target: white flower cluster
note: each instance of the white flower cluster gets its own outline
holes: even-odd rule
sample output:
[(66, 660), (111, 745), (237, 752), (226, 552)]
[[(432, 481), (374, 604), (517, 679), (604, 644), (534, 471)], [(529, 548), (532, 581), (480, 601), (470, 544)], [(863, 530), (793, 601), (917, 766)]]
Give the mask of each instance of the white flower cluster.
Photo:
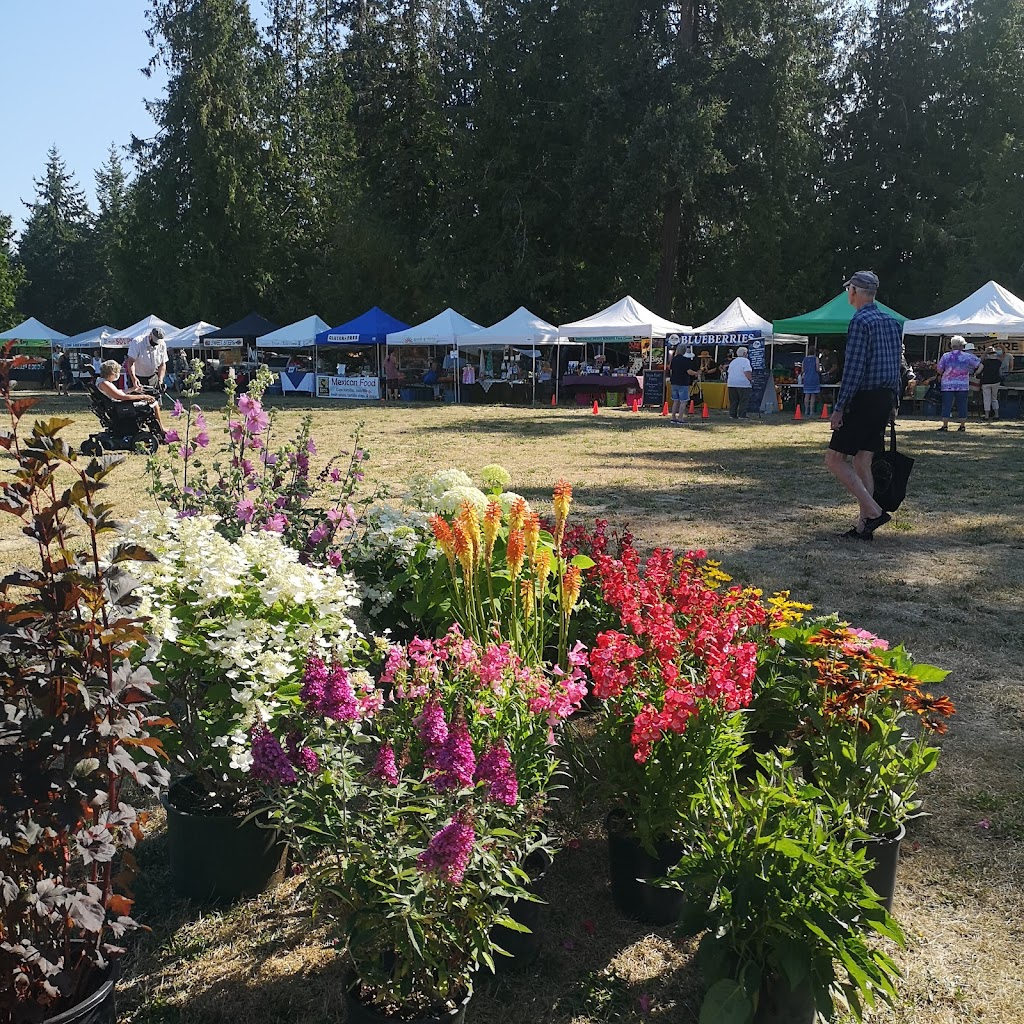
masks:
[[(144, 614), (152, 615), (151, 632), (157, 642), (182, 642), (207, 673), (216, 672), (230, 687), (231, 701), (224, 704), (226, 718), (214, 729), (219, 732), (212, 745), (225, 749), (232, 769), (247, 771), (251, 763), (248, 731), (255, 723), (268, 721), (282, 709), (277, 690), (285, 683), (298, 681), (310, 650), (327, 658), (345, 655), (359, 634), (347, 611), (360, 603), (354, 578), (299, 563), (298, 553), (273, 532), (249, 533), (233, 543), (215, 532), (215, 517), (179, 518), (170, 511), (166, 514), (143, 513), (126, 528), (127, 537), (149, 549), (158, 561), (135, 564)], [(214, 715), (218, 712), (208, 705), (203, 714)]]
[(429, 512), (436, 512), (441, 498), (446, 492), (459, 487), (473, 488), (473, 480), (463, 471), (456, 469), (444, 469), (428, 477), (420, 475), (412, 477), (408, 486), (408, 498), (412, 503)]

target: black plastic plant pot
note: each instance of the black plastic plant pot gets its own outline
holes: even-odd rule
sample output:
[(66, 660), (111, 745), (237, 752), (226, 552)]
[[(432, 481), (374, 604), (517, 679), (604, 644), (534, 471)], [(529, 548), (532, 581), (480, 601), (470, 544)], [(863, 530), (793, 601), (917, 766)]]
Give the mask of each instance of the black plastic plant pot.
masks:
[(813, 994), (809, 985), (800, 985), (795, 990), (790, 987), (787, 980), (780, 976), (772, 976), (763, 982), (760, 990), (757, 1009), (753, 1018), (753, 1024), (814, 1024), (816, 1017), (816, 1010)]
[(120, 967), (116, 961), (112, 961), (102, 970), (96, 970), (98, 987), (85, 999), (54, 1017), (46, 1018), (46, 1024), (116, 1024), (115, 989)]
[(366, 1004), (359, 997), (359, 981), (353, 973), (346, 978), (344, 994), (346, 1014), (346, 1024), (463, 1024), (472, 993), (468, 993), (454, 1009), (438, 1014), (415, 1017), (397, 1013), (391, 1014), (384, 1009)]
[(245, 821), (238, 815), (205, 815), (182, 810), (177, 804), (188, 804), (187, 793), (194, 783), (190, 778), (173, 783), (163, 802), (167, 812), (167, 826), (172, 884), (178, 894), (197, 902), (226, 903), (257, 895), (283, 880), (287, 865), (287, 846), (275, 831), (261, 827), (255, 820)]
[(891, 912), (892, 908), (897, 875), (900, 846), (906, 834), (905, 826), (901, 825), (898, 829), (881, 836), (856, 844), (867, 850), (867, 854), (875, 863), (865, 874), (865, 880), (872, 890), (876, 892), (883, 901), (887, 911)]
[(657, 887), (648, 880), (664, 877), (679, 860), (683, 849), (675, 842), (664, 840), (656, 845), (656, 856), (652, 857), (641, 845), (628, 815), (620, 810), (612, 810), (606, 820), (612, 897), (616, 907), (623, 915), (633, 920), (654, 925), (668, 925), (678, 920), (684, 903), (684, 893), (680, 890)]
[[(539, 954), (543, 944), (547, 908), (545, 904), (524, 900), (514, 900), (507, 905), (506, 915), (518, 923), (530, 929), (529, 933), (519, 932), (502, 925), (496, 925), (491, 931), (491, 941), (511, 955), (493, 954), (496, 974), (524, 967), (534, 962)], [(537, 895), (541, 883), (553, 863), (553, 859), (545, 850), (536, 851), (528, 857), (525, 866), (531, 880), (525, 888), (533, 895)]]

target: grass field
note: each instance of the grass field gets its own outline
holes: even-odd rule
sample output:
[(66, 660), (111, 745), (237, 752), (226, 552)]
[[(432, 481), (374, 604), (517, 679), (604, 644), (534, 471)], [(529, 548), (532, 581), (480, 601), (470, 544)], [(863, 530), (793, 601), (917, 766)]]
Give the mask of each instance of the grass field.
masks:
[[(574, 516), (629, 523), (641, 546), (706, 547), (740, 582), (782, 590), (908, 647), (918, 659), (952, 669), (947, 688), (958, 705), (938, 771), (925, 788), (929, 816), (910, 823), (894, 910), (908, 933), (910, 948), (898, 957), (906, 976), (898, 1009), (877, 1012), (872, 1020), (913, 1024), (1016, 1024), (1024, 1018), (1024, 895), (1024, 680), (1021, 611), (1024, 594), (1022, 424), (970, 424), (966, 434), (936, 434), (934, 421), (901, 423), (902, 447), (918, 459), (907, 504), (871, 545), (836, 539), (852, 522), (853, 508), (822, 467), (829, 429), (822, 421), (733, 423), (716, 413), (707, 424), (676, 430), (652, 413), (543, 408), (367, 406), (289, 402), (279, 421), (283, 428), (313, 407), (321, 449), (343, 447), (356, 422), (364, 421), (369, 481), (397, 486), (413, 473), (455, 466), (471, 472), (497, 461), (512, 471), (515, 489), (540, 502), (560, 475), (575, 485)], [(193, 908), (168, 894), (163, 840), (158, 828), (144, 845), (137, 915), (153, 927), (125, 966), (119, 1019), (143, 1024), (340, 1021), (341, 964), (318, 935), (296, 878), (272, 894), (222, 913)], [(628, 1021), (695, 1022), (700, 993), (687, 944), (620, 919), (611, 904), (598, 807), (581, 822), (564, 822), (570, 845), (557, 859), (544, 891), (550, 904), (548, 937), (541, 959), (528, 972), (482, 983), (469, 1011), (476, 1023)], [(125, 514), (148, 504), (140, 456), (131, 456), (109, 492)], [(73, 411), (72, 441), (95, 429), (82, 398), (45, 401), (43, 412)], [(0, 565), (14, 562), (24, 547), (9, 519), (0, 523)]]

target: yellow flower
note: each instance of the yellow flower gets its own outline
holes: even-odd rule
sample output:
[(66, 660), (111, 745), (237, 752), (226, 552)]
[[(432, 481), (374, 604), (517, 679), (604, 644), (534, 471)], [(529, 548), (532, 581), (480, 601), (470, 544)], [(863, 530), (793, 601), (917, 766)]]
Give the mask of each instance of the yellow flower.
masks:
[(560, 549), (565, 525), (572, 499), (572, 487), (565, 479), (560, 479), (555, 486), (553, 496), (553, 502), (556, 518), (554, 535), (556, 551)]
[(706, 584), (712, 589), (717, 589), (721, 584), (731, 582), (732, 577), (721, 570), (721, 562), (715, 560), (707, 559), (700, 567), (701, 574)]
[(473, 562), (479, 561), (482, 554), (482, 539), (479, 519), (476, 506), (468, 500), (461, 503), (456, 523), (460, 524), (468, 537), (472, 547)]
[(540, 593), (545, 593), (547, 585), (547, 581), (551, 571), (551, 554), (547, 551), (539, 551), (532, 560), (532, 570), (540, 586)]
[(502, 508), (498, 502), (489, 501), (484, 517), (483, 530), (485, 559), (489, 564), (492, 558), (494, 545), (501, 522), (502, 514)]
[(529, 510), (528, 505), (525, 499), (521, 497), (517, 497), (513, 502), (511, 506), (509, 516), (510, 530), (522, 530)]
[(532, 562), (536, 554), (539, 540), (540, 529), (541, 527), (539, 514), (536, 512), (531, 512), (527, 514), (524, 525), (524, 535), (527, 558)]
[(430, 516), (429, 522), (439, 547), (445, 555), (453, 572), (454, 572), (455, 560), (454, 536), (450, 526), (439, 514)]
[(520, 581), (520, 592), (524, 614), (528, 618), (533, 615), (535, 607), (535, 595), (534, 584), (531, 579), (524, 579)]
[(566, 615), (571, 615), (579, 598), (582, 582), (582, 574), (579, 567), (570, 565), (566, 570), (562, 582), (561, 602), (562, 608)]
[(472, 541), (461, 521), (457, 520), (452, 526), (452, 531), (454, 539), (454, 553), (462, 567), (465, 580), (469, 584), (472, 579), (475, 559)]
[(768, 599), (769, 614), (776, 625), (784, 625), (801, 621), (804, 613), (813, 610), (813, 605), (794, 602), (789, 599), (790, 590), (778, 592)]

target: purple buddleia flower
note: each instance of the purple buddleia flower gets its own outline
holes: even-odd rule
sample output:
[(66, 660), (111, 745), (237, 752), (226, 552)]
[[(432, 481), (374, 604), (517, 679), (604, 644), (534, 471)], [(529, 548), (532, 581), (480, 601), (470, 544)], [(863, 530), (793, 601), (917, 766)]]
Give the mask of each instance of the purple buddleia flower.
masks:
[(441, 792), (470, 786), (473, 784), (476, 762), (465, 717), (460, 716), (450, 728), (446, 741), (434, 759), (434, 766), (441, 770), (430, 779), (436, 789)]
[(431, 765), (435, 764), (437, 757), (448, 738), (449, 732), (442, 707), (435, 698), (431, 698), (415, 721), (419, 729), (419, 735), (426, 748), (426, 762)]
[(392, 787), (398, 784), (399, 777), (394, 750), (390, 742), (385, 742), (379, 750), (371, 774)]
[(294, 767), (302, 770), (311, 775), (315, 775), (319, 771), (320, 763), (318, 755), (312, 748), (300, 745), (300, 734), (293, 732), (288, 735), (286, 739), (287, 754), (289, 761)]
[(252, 751), (252, 764), (249, 772), (254, 779), (271, 784), (275, 783), (294, 784), (297, 779), (296, 773), (278, 740), (262, 726), (255, 726), (251, 731)]
[(487, 783), (487, 795), (490, 800), (512, 806), (518, 802), (518, 782), (511, 760), (509, 750), (503, 741), (493, 745), (480, 759), (475, 776), (476, 780)]
[(347, 670), (339, 665), (334, 665), (328, 670), (322, 660), (313, 656), (308, 659), (300, 696), (311, 710), (327, 718), (338, 721), (353, 721), (360, 717), (360, 708)]
[(470, 861), (476, 837), (473, 827), (466, 819), (452, 818), (449, 824), (433, 836), (426, 850), (418, 857), (417, 862), (420, 870), (425, 873), (433, 873), (452, 884), (461, 884)]

